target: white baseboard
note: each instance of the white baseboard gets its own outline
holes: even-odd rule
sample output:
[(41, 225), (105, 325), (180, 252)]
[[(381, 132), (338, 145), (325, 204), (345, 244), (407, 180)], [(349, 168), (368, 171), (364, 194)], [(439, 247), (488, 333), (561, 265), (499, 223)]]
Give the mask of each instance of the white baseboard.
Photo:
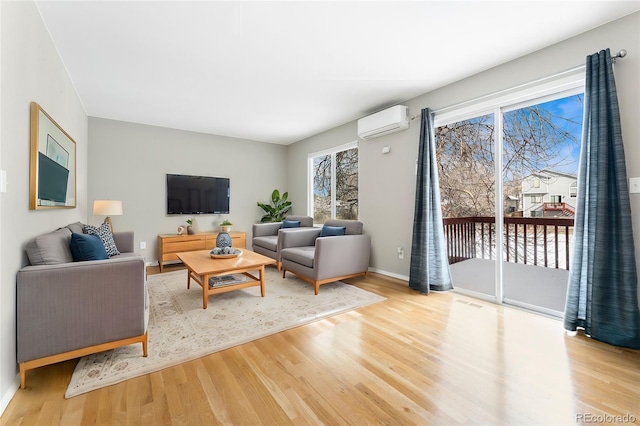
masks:
[(555, 319), (563, 319), (564, 315), (564, 312), (557, 311), (539, 306), (529, 304), (515, 300), (505, 298), (504, 303), (512, 306), (518, 308), (523, 309), (530, 312), (534, 312)]
[(453, 292), (466, 296), (467, 296), (492, 303), (496, 304), (496, 297), (482, 293), (474, 291), (461, 288), (454, 287)]
[(20, 377), (18, 373), (15, 379), (0, 400), (0, 416), (3, 414), (9, 403), (19, 388), (20, 384)]
[(403, 280), (408, 282), (410, 277), (402, 275), (374, 268), (368, 268), (368, 271), (376, 273), (398, 279)]

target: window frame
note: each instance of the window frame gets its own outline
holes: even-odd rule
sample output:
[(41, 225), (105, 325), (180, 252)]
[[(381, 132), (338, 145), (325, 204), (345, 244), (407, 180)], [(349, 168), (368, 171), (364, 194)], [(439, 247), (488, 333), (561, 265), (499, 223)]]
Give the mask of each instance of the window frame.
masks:
[[(346, 151), (355, 148), (359, 148), (359, 141), (355, 140), (341, 145), (319, 151), (314, 152), (307, 154), (307, 215), (313, 218), (314, 216), (314, 183), (313, 179), (314, 171), (314, 166), (313, 162), (315, 158), (322, 156), (331, 155), (331, 205), (330, 209), (331, 215), (331, 219), (335, 219), (336, 215), (336, 164), (337, 166), (336, 155), (339, 152)], [(359, 149), (358, 152), (358, 176), (360, 175), (359, 164)], [(358, 201), (359, 199), (359, 187), (358, 189)]]
[[(494, 169), (494, 174), (496, 178), (495, 193), (495, 233), (500, 236), (504, 235), (504, 212), (502, 204), (504, 199), (502, 171), (503, 167), (503, 114), (521, 108), (579, 94), (585, 94), (585, 67), (579, 67), (554, 76), (540, 79), (489, 95), (443, 108), (434, 110), (434, 128), (479, 117), (490, 114), (494, 116), (494, 148), (495, 152)], [(495, 262), (495, 301), (500, 304), (504, 303), (504, 287), (503, 262)], [(496, 259), (504, 259), (504, 245), (501, 238), (501, 243), (497, 244)]]

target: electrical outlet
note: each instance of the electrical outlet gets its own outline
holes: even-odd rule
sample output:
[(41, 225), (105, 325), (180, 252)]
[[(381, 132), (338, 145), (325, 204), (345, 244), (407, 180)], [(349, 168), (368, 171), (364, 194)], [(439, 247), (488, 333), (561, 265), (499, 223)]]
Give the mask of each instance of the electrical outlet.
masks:
[(142, 250), (146, 249), (146, 242), (142, 241), (140, 243), (140, 249)]
[(638, 177), (632, 177), (634, 178), (629, 178), (629, 192), (632, 193), (640, 193), (640, 178)]
[(398, 258), (400, 259), (404, 259), (404, 249), (402, 247), (398, 247), (397, 252)]

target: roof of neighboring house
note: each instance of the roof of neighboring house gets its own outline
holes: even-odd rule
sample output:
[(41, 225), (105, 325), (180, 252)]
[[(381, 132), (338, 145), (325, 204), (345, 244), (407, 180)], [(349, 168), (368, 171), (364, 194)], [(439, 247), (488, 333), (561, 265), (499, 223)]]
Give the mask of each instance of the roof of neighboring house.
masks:
[(535, 172), (528, 176), (538, 176), (544, 178), (550, 178), (554, 176), (560, 176), (569, 178), (573, 179), (577, 179), (577, 176), (573, 174), (561, 172), (553, 170), (548, 169), (544, 169), (537, 172)]

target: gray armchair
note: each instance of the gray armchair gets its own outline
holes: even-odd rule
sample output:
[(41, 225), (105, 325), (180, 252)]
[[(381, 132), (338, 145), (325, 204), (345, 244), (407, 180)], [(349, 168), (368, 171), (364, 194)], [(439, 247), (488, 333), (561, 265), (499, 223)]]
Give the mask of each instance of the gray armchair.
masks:
[(280, 255), (284, 278), (288, 270), (300, 278), (314, 285), (315, 294), (318, 294), (320, 285), (360, 275), (366, 276), (369, 263), (371, 246), (370, 237), (362, 234), (362, 222), (351, 220), (329, 220), (324, 224), (328, 226), (345, 228), (345, 235), (320, 237), (321, 228), (315, 228), (300, 230), (294, 233), (283, 233), (280, 237)]
[(284, 222), (260, 223), (254, 224), (252, 228), (252, 250), (257, 253), (261, 254), (276, 260), (276, 265), (279, 272), (281, 266), (280, 259), (279, 240), (278, 236), (281, 231), (287, 232), (291, 230), (298, 230), (302, 228), (306, 228), (313, 227), (313, 218), (308, 216), (299, 216), (292, 215), (284, 217), (286, 221), (300, 221), (300, 228), (282, 228)]

